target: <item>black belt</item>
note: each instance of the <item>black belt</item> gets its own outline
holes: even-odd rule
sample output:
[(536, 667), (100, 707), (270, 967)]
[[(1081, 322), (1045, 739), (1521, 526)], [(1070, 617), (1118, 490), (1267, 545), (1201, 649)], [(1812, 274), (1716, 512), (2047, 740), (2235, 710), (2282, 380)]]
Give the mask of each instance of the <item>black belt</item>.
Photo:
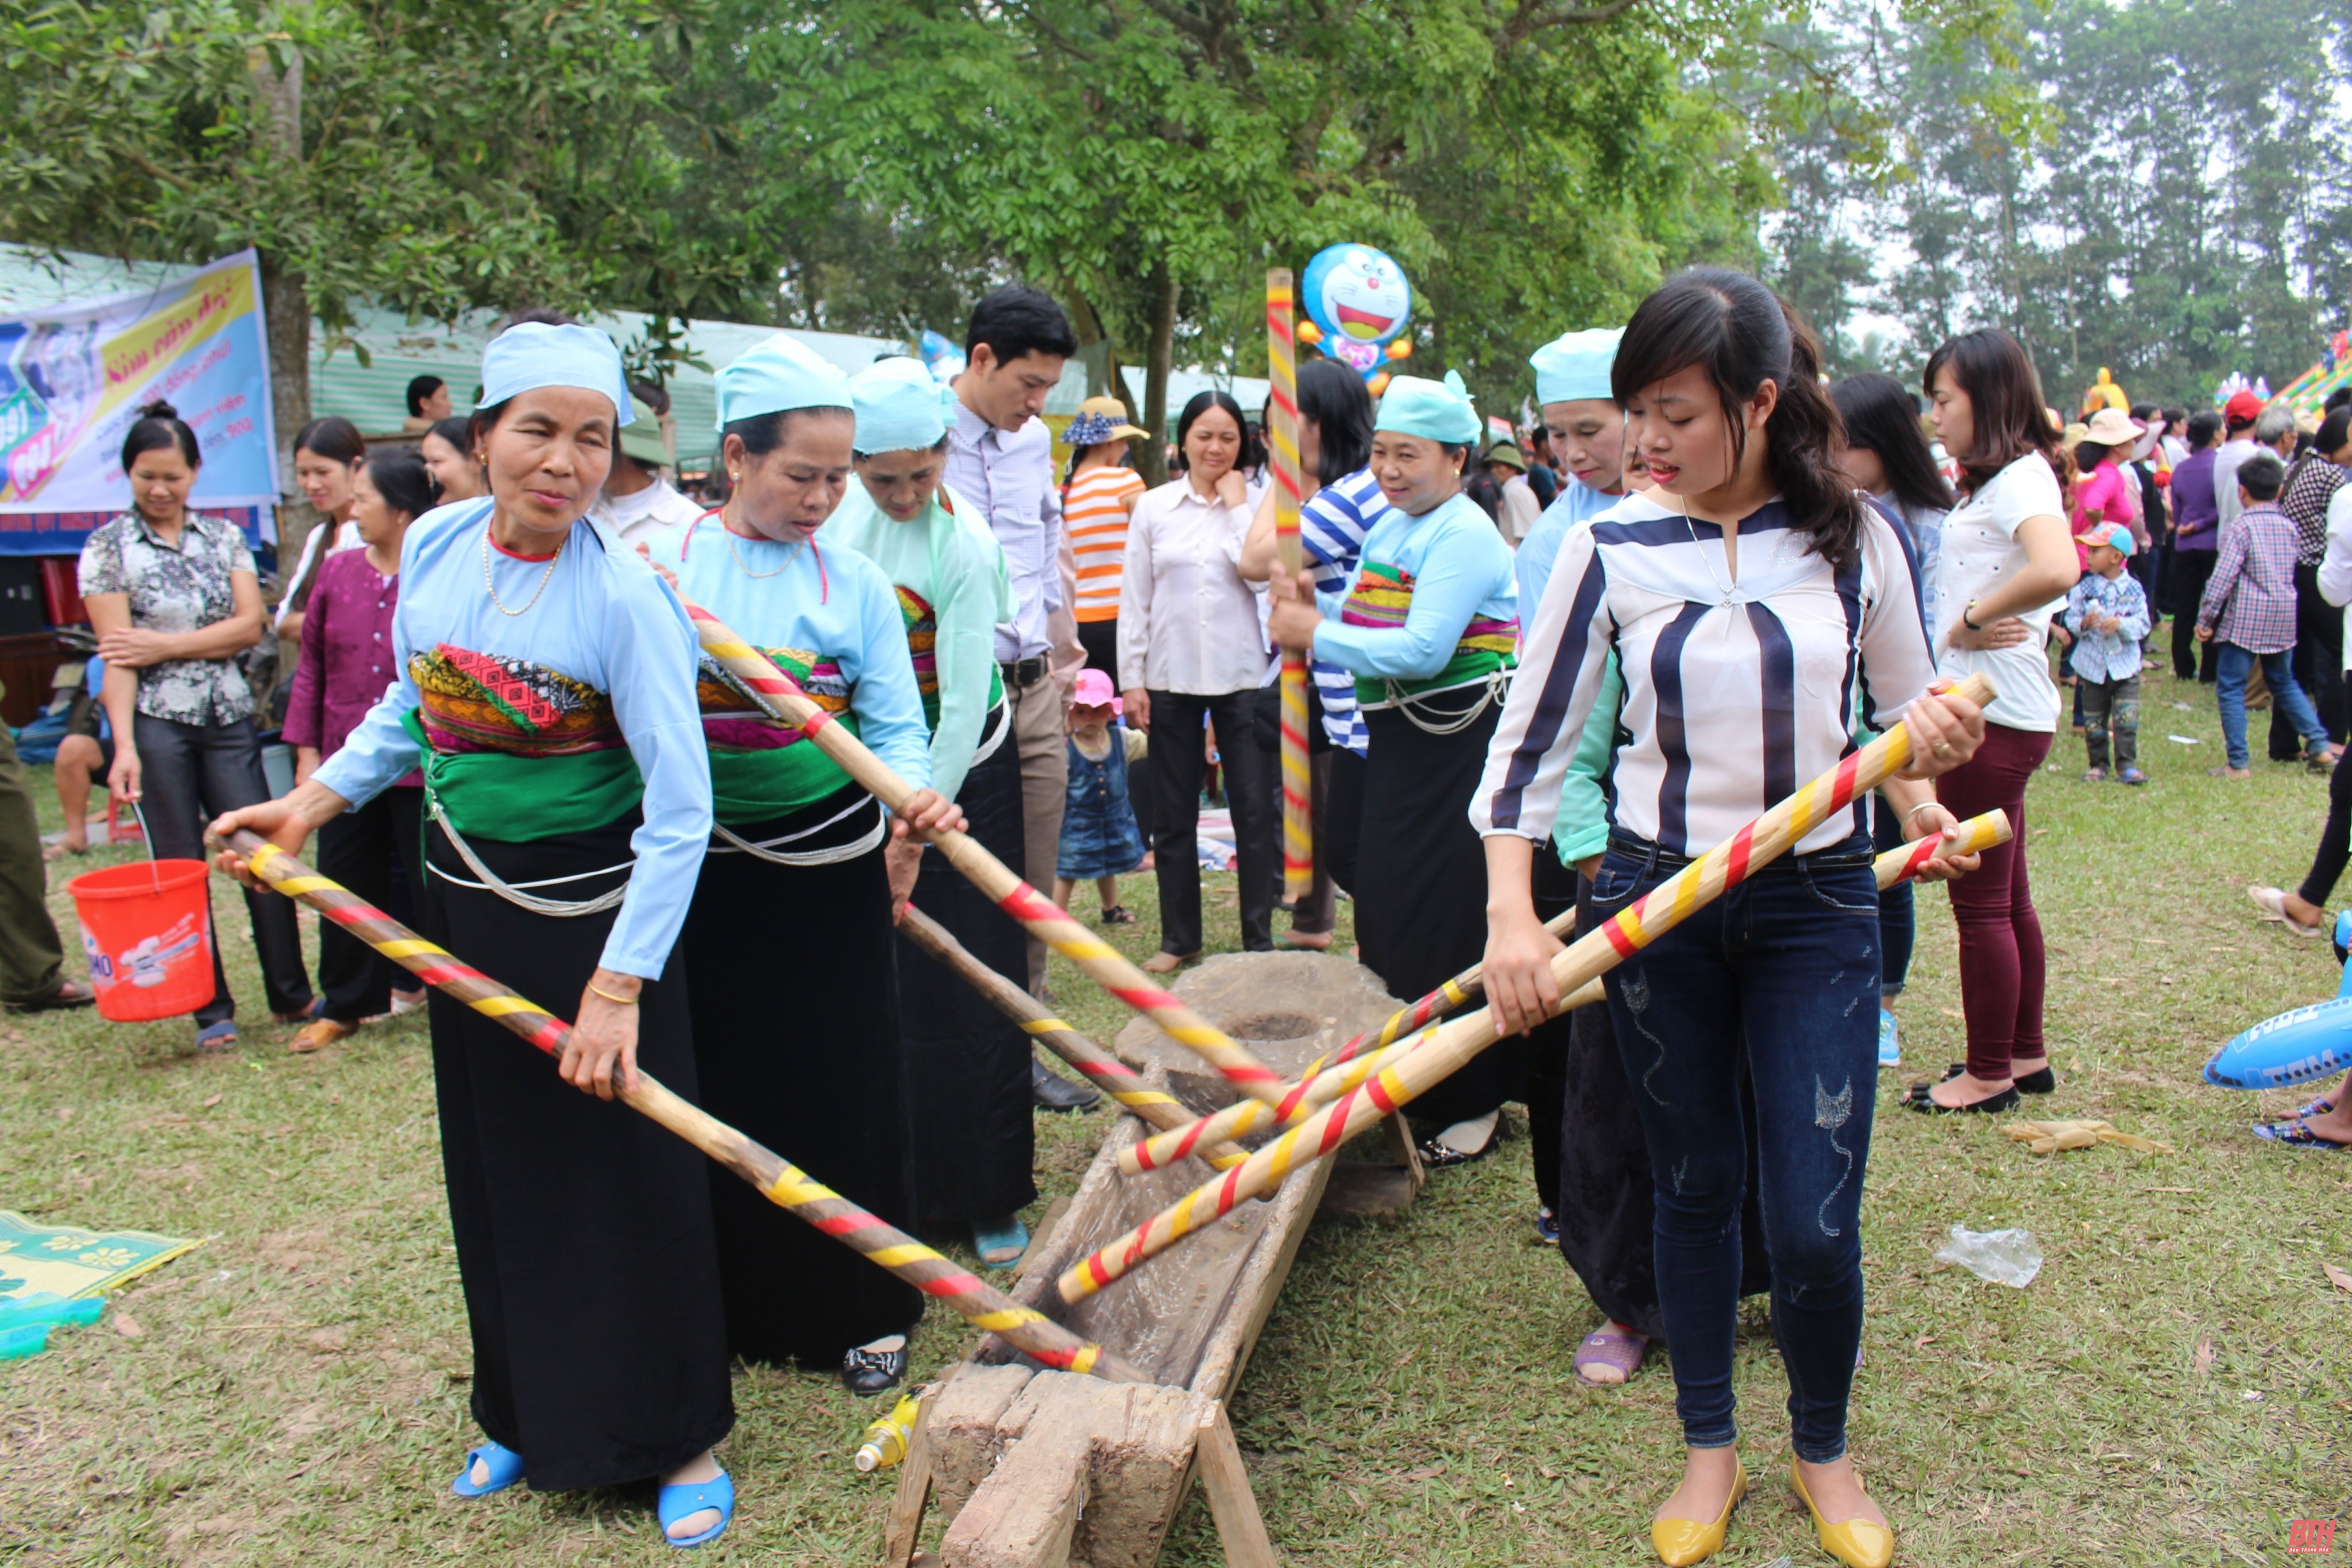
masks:
[(1037, 684), (1050, 676), (1049, 661), (1045, 656), (1034, 656), (1013, 661), (1000, 661), (1000, 668), (1004, 684), (1015, 690)]
[[(1608, 849), (1644, 863), (1644, 874), (1672, 874), (1691, 866), (1699, 858), (1669, 852), (1648, 841), (1612, 832), (1608, 839)], [(1759, 872), (1801, 865), (1811, 868), (1832, 869), (1874, 864), (1875, 856), (1865, 836), (1857, 835), (1864, 846), (1856, 851), (1838, 847), (1797, 856), (1783, 856), (1755, 868)]]

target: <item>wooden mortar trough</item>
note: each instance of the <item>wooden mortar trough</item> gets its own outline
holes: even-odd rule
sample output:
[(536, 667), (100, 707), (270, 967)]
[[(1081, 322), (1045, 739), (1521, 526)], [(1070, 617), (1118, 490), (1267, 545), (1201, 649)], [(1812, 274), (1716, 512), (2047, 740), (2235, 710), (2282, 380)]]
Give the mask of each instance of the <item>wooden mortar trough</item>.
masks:
[[(1137, 1385), (1039, 1369), (993, 1335), (925, 1402), (922, 1431), (903, 1474), (885, 1561), (908, 1562), (926, 1490), (956, 1514), (940, 1547), (948, 1568), (1150, 1568), (1193, 1476), (1196, 1457), (1233, 1563), (1273, 1563), (1222, 1408), (1237, 1384), (1338, 1161), (1324, 1160), (1126, 1279), (1073, 1307), (1060, 1303), (1052, 1282), (1067, 1265), (1176, 1200), (1212, 1173), (1198, 1161), (1130, 1178), (1120, 1173), (1117, 1157), (1141, 1131), (1134, 1118), (1119, 1120), (1059, 1219), (1025, 1260), (1013, 1295), (1126, 1358), (1154, 1381)], [(1215, 957), (1179, 979), (1175, 993), (1268, 1065), (1294, 1077), (1310, 1059), (1381, 1024), (1398, 1005), (1359, 964), (1303, 951)], [(1236, 1098), (1210, 1068), (1139, 1019), (1125, 1027), (1114, 1048), (1151, 1083), (1204, 1114)], [(1365, 1176), (1397, 1187), (1418, 1179), (1357, 1165)]]

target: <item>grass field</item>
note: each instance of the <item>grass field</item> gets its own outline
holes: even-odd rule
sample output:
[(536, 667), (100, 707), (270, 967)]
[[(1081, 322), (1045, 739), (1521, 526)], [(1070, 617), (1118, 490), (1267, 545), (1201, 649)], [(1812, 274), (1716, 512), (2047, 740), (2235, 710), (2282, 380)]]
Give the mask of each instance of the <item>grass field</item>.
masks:
[[(2175, 1152), (2090, 1151), (2036, 1158), (1982, 1119), (1920, 1119), (1891, 1105), (1900, 1083), (1958, 1057), (1960, 1035), (1948, 906), (1928, 890), (1906, 1019), (1906, 1070), (1885, 1074), (1865, 1212), (1869, 1321), (1852, 1433), (1858, 1463), (1899, 1530), (1899, 1562), (1935, 1566), (2284, 1563), (2290, 1521), (2352, 1514), (2352, 1300), (2322, 1265), (2352, 1266), (2352, 1161), (2257, 1146), (2246, 1123), (2291, 1101), (2207, 1089), (2198, 1070), (2214, 1045), (2247, 1024), (2336, 989), (2328, 949), (2252, 921), (2243, 885), (2299, 879), (2325, 808), (2325, 781), (2266, 763), (2247, 784), (2209, 779), (2221, 751), (2210, 691), (2152, 677), (2144, 703), (2146, 790), (2080, 784), (2081, 742), (2063, 735), (2030, 801), (2033, 879), (2051, 947), (2050, 1031), (2062, 1089), (2028, 1114), (2106, 1118)], [(96, 1327), (59, 1332), (50, 1353), (0, 1369), (0, 1554), (35, 1564), (666, 1562), (646, 1489), (458, 1502), (446, 1487), (467, 1442), (467, 1350), (442, 1194), (426, 1045), (419, 1024), (381, 1026), (313, 1058), (290, 1058), (265, 1016), (240, 916), (227, 944), (247, 1030), (241, 1053), (196, 1057), (186, 1023), (110, 1027), (88, 1014), (0, 1021), (0, 1204), (43, 1221), (210, 1237), (205, 1247), (133, 1285)], [(1617, 1393), (1579, 1387), (1568, 1354), (1597, 1316), (1556, 1254), (1535, 1245), (1525, 1142), (1484, 1164), (1438, 1175), (1419, 1205), (1393, 1219), (1318, 1227), (1307, 1242), (1234, 1411), (1274, 1540), (1293, 1564), (1636, 1564), (1678, 1458), (1670, 1375), (1661, 1361)], [(874, 1561), (889, 1488), (847, 1464), (870, 1405), (852, 1401), (831, 1377), (752, 1369), (737, 1376), (738, 1427), (722, 1453), (742, 1492), (736, 1524), (705, 1561), (853, 1565)], [(1759, 1481), (1718, 1563), (1826, 1564), (1786, 1483), (1784, 1388), (1759, 1308), (1742, 1331), (1743, 1449)], [(1951, 1224), (2031, 1228), (2049, 1260), (2021, 1292), (1931, 1262)], [(1040, 1119), (1040, 1179), (1048, 1198), (1074, 1185), (1108, 1118)], [(1115, 1006), (1056, 961), (1057, 1008), (1101, 1039), (1117, 1031)], [(969, 1335), (935, 1309), (915, 1343), (918, 1376), (958, 1356)], [(1167, 1563), (1223, 1561), (1197, 1498), (1180, 1519)], [(1125, 897), (1148, 921), (1114, 939), (1139, 957), (1157, 946), (1147, 878)], [(1210, 879), (1217, 945), (1234, 945), (1231, 879)], [(69, 900), (51, 899), (70, 943)]]

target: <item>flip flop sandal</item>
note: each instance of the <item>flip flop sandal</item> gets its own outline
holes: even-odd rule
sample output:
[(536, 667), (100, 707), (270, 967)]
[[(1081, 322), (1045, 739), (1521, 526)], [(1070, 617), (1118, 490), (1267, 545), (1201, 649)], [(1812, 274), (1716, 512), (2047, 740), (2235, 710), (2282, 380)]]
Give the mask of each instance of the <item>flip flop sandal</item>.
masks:
[(89, 986), (70, 979), (61, 981), (57, 990), (48, 996), (34, 1002), (6, 1004), (0, 1010), (9, 1014), (26, 1014), (77, 1008), (92, 1005), (96, 999), (95, 990)]
[(2309, 1151), (2340, 1153), (2352, 1152), (2352, 1143), (2341, 1142), (2324, 1138), (2311, 1131), (2307, 1123), (2298, 1121), (2294, 1122), (2257, 1124), (2252, 1130), (2256, 1138)]
[[(1629, 1381), (1643, 1362), (1648, 1342), (1645, 1336), (1605, 1327), (1582, 1338), (1572, 1365), (1578, 1382), (1591, 1387), (1618, 1387)], [(1613, 1379), (1588, 1375), (1588, 1368), (1615, 1370), (1620, 1375)]]
[[(666, 1542), (675, 1549), (693, 1549), (717, 1539), (730, 1525), (736, 1500), (730, 1476), (723, 1470), (709, 1482), (665, 1485), (658, 1489), (656, 1512)], [(721, 1516), (717, 1523), (694, 1535), (681, 1539), (669, 1537), (667, 1531), (674, 1521), (708, 1509), (716, 1509)]]
[(239, 1043), (238, 1032), (234, 1020), (223, 1020), (213, 1025), (205, 1026), (198, 1031), (195, 1043), (200, 1052), (223, 1052), (236, 1048)]
[(289, 1041), (288, 1049), (292, 1054), (308, 1054), (359, 1033), (360, 1026), (322, 1017), (305, 1026)]
[[(459, 1498), (477, 1499), (505, 1489), (523, 1479), (526, 1465), (521, 1456), (493, 1441), (487, 1441), (467, 1452), (465, 1466), (452, 1482), (451, 1491)], [(478, 1460), (484, 1465), (488, 1479), (477, 1485), (471, 1479), (474, 1467)]]
[(2259, 920), (2283, 924), (2298, 936), (2315, 939), (2327, 934), (2322, 925), (2302, 923), (2287, 913), (2284, 905), (2285, 892), (2281, 889), (2252, 884), (2246, 889), (2247, 895), (2256, 907)]
[(1002, 1226), (974, 1226), (974, 1245), (983, 1262), (992, 1268), (1008, 1269), (1016, 1266), (1029, 1245), (1029, 1235), (1019, 1216), (1013, 1216)]
[(1283, 949), (1298, 951), (1328, 952), (1334, 940), (1331, 932), (1301, 932), (1292, 929), (1279, 934), (1276, 939), (1276, 946)]

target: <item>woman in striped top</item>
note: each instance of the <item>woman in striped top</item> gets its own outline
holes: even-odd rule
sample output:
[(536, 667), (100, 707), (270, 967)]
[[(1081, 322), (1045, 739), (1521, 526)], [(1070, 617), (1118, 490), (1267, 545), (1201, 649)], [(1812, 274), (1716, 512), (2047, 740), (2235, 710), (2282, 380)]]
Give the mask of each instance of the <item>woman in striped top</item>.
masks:
[(1123, 565), (1129, 523), (1138, 501), (1149, 487), (1128, 463), (1130, 441), (1145, 438), (1145, 433), (1128, 420), (1126, 405), (1112, 396), (1086, 399), (1062, 437), (1076, 452), (1062, 489), (1064, 521), (1075, 563), (1076, 595), (1073, 614), (1089, 666), (1101, 670), (1118, 687), (1117, 651)]
[[(1398, 997), (1422, 996), (1477, 959), (1484, 897), (1473, 845), (1463, 820), (1516, 658), (1517, 607), (1511, 550), (1460, 487), (1463, 466), (1482, 426), (1457, 374), (1442, 383), (1405, 376), (1391, 382), (1375, 423), (1370, 465), (1387, 505), (1367, 534), (1344, 594), (1317, 594), (1311, 571), (1292, 583), (1276, 574), (1270, 630), (1280, 643), (1351, 669), (1370, 736), (1360, 830), (1366, 858), (1356, 887), (1356, 926), (1363, 961)], [(1440, 1164), (1480, 1157), (1490, 1151), (1502, 1102), (1524, 1097), (1524, 1051), (1516, 1040), (1488, 1051), (1415, 1104), (1415, 1126), (1425, 1132), (1424, 1156)]]
[[(1487, 848), (1490, 923), (1484, 978), (1498, 1027), (1516, 1032), (1543, 1020), (1557, 998), (1548, 962), (1558, 950), (1530, 904), (1530, 864), (1613, 650), (1624, 679), (1609, 847), (1593, 879), (1593, 915), (1608, 919), (1854, 749), (1855, 706), (1878, 727), (1910, 722), (1921, 778), (1963, 763), (1983, 734), (1974, 704), (1927, 691), (1936, 673), (1908, 558), (1893, 528), (1830, 468), (1837, 416), (1818, 384), (1815, 340), (1768, 289), (1738, 274), (1706, 268), (1681, 274), (1643, 302), (1625, 330), (1611, 378), (1650, 482), (1562, 545), (1471, 811)], [(1695, 1563), (1716, 1552), (1747, 1478), (1736, 1456), (1731, 1376), (1746, 1142), (1738, 1103), (1742, 1058), (1752, 1080), (1775, 1330), (1790, 1376), (1796, 1479), (1826, 1548), (1846, 1563), (1878, 1568), (1892, 1560), (1892, 1531), (1853, 1473), (1843, 1430), (1864, 1310), (1857, 1217), (1871, 1121), (1878, 973), (1876, 906), (1865, 799), (1610, 973), (1608, 1005), (1655, 1173), (1655, 1268), (1688, 1455), (1681, 1485), (1653, 1521), (1653, 1546), (1665, 1563)], [(1885, 785), (1914, 838), (1953, 826), (1927, 784), (1910, 779)], [(1928, 874), (1956, 875), (1970, 863), (1938, 858)]]

